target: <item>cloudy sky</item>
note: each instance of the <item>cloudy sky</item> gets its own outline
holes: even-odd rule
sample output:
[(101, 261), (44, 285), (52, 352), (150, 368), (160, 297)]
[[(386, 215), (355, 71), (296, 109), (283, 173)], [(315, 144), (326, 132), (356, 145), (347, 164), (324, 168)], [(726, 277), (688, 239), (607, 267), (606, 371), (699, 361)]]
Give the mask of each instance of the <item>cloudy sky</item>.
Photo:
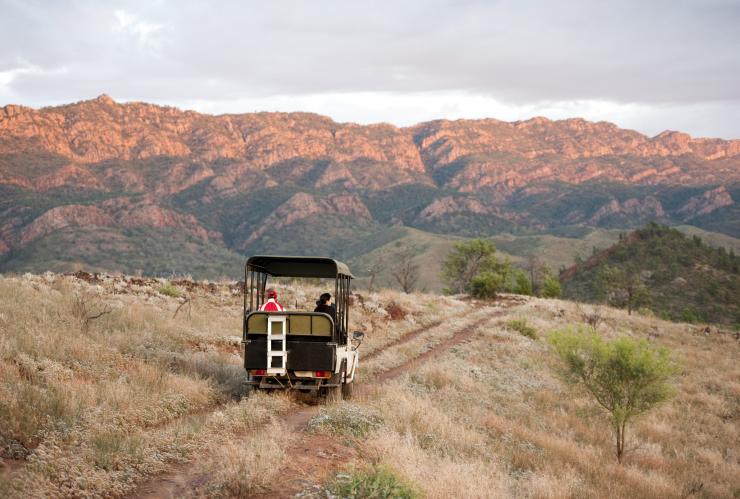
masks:
[(473, 118), (524, 119), (537, 115), (553, 118), (576, 117), (608, 121), (652, 135), (666, 129), (684, 130), (694, 135), (740, 138), (740, 0), (500, 1), (425, 1), (276, 0), (244, 1), (64, 1), (0, 0), (0, 104), (17, 103), (38, 107), (86, 99), (106, 92), (118, 101), (141, 100), (212, 113), (266, 111), (314, 111), (338, 120), (366, 123), (383, 121), (404, 125), (437, 118)]

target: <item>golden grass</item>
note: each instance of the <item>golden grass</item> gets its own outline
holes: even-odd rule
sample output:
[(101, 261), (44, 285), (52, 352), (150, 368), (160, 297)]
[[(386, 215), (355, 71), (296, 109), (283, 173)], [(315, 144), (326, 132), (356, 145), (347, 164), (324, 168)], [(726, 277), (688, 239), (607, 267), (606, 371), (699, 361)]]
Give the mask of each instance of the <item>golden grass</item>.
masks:
[[(553, 357), (545, 342), (550, 330), (585, 321), (593, 307), (556, 300), (531, 299), (517, 308), (505, 309), (490, 303), (385, 290), (356, 299), (351, 326), (367, 333), (360, 353), (380, 352), (362, 364), (355, 400), (326, 407), (316, 429), (357, 448), (361, 465), (388, 466), (428, 497), (625, 497), (736, 497), (740, 495), (740, 363), (740, 346), (733, 336), (714, 333), (707, 336), (697, 327), (601, 307), (598, 331), (608, 337), (631, 334), (668, 347), (683, 365), (676, 398), (628, 428), (629, 449), (624, 465), (617, 464), (607, 419), (584, 394), (571, 391), (552, 374)], [(0, 448), (4, 459), (20, 459), (24, 466), (15, 472), (0, 471), (0, 496), (116, 497), (132, 493), (143, 481), (176, 463), (190, 461), (188, 473), (196, 478), (186, 489), (190, 495), (228, 497), (267, 492), (279, 481), (280, 464), (295, 435), (284, 426), (282, 415), (295, 411), (299, 403), (286, 396), (257, 394), (239, 401), (244, 374), (240, 364), (241, 299), (225, 284), (217, 284), (215, 291), (188, 290), (180, 297), (161, 295), (157, 285), (140, 285), (116, 278), (92, 285), (69, 277), (46, 275), (0, 279)], [(479, 320), (475, 333), (389, 381), (374, 382), (380, 372), (405, 364)], [(309, 308), (324, 286), (279, 284), (280, 300), (290, 308)], [(526, 337), (506, 324), (523, 319), (537, 331), (537, 339)], [(407, 313), (402, 320), (391, 320), (385, 309), (394, 302)], [(421, 328), (420, 334), (389, 349), (382, 348)], [(87, 316), (110, 311), (84, 324)]]

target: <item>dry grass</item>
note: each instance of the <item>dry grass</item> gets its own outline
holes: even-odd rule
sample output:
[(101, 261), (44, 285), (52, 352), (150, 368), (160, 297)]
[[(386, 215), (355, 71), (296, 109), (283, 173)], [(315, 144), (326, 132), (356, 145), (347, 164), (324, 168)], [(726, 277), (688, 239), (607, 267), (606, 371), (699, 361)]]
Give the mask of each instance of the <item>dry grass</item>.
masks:
[[(740, 363), (740, 345), (732, 335), (705, 332), (700, 328), (602, 307), (598, 311), (597, 331), (608, 337), (631, 334), (670, 348), (683, 366), (676, 398), (636, 423), (628, 435), (630, 450), (622, 467), (616, 462), (612, 437), (604, 415), (583, 395), (569, 390), (552, 373), (553, 356), (544, 341), (551, 330), (586, 321), (595, 311), (565, 301), (532, 299), (513, 309), (445, 297), (384, 291), (356, 298), (351, 324), (367, 334), (361, 353), (380, 352), (362, 365), (359, 382), (365, 386), (351, 402), (327, 406), (311, 427), (356, 448), (364, 469), (390, 469), (425, 497), (740, 497)], [(172, 463), (191, 461), (194, 484), (187, 489), (194, 496), (243, 496), (268, 491), (295, 436), (284, 428), (280, 415), (297, 409), (290, 397), (257, 394), (241, 402), (240, 299), (227, 284), (216, 284), (215, 291), (185, 290), (182, 297), (162, 296), (157, 285), (138, 285), (116, 280), (91, 285), (69, 277), (48, 275), (0, 279), (0, 442), (3, 458), (21, 459), (25, 466), (12, 473), (0, 471), (0, 496), (124, 496)], [(474, 334), (391, 381), (372, 383), (378, 373), (407, 363), (421, 353), (436, 348), (455, 332), (482, 320)], [(278, 285), (281, 301), (291, 308), (309, 308), (324, 286)], [(537, 332), (536, 338), (525, 336), (511, 325), (523, 320)], [(405, 316), (390, 320), (388, 304), (403, 308)], [(107, 307), (111, 311), (84, 324), (85, 316)], [(383, 352), (383, 348), (415, 331), (422, 332)], [(191, 313), (174, 312), (188, 298)]]
[[(179, 300), (159, 295), (156, 288), (135, 285), (123, 286), (119, 280), (92, 285), (70, 277), (50, 275), (0, 279), (0, 448), (4, 458), (21, 459), (28, 464), (13, 474), (0, 474), (0, 489), (10, 494), (48, 496), (117, 496), (131, 491), (140, 480), (163, 469), (168, 463), (189, 458), (216, 435), (225, 435), (245, 429), (242, 416), (252, 423), (267, 421), (265, 410), (286, 411), (289, 403), (278, 398), (258, 397), (238, 402), (244, 376), (238, 349), (240, 325), (239, 299), (225, 287), (218, 293), (193, 296), (194, 309), (189, 320), (185, 315), (172, 319)], [(88, 321), (101, 310), (111, 311)]]

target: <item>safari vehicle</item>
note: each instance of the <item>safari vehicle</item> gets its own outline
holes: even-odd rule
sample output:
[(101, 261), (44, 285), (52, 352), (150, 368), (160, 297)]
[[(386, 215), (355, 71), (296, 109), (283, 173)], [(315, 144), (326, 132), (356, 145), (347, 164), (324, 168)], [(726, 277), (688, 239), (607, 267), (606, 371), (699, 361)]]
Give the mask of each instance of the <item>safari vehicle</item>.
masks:
[[(350, 341), (348, 336), (350, 285), (353, 276), (345, 264), (329, 258), (278, 256), (251, 256), (245, 264), (243, 331), (244, 367), (248, 374), (248, 384), (258, 389), (297, 389), (335, 398), (351, 397), (358, 360), (358, 348), (363, 336), (361, 332), (355, 332)], [(273, 312), (259, 311), (265, 301), (268, 279), (280, 277), (333, 279), (334, 283), (334, 296), (336, 307), (336, 321), (330, 314), (308, 311), (287, 311)]]

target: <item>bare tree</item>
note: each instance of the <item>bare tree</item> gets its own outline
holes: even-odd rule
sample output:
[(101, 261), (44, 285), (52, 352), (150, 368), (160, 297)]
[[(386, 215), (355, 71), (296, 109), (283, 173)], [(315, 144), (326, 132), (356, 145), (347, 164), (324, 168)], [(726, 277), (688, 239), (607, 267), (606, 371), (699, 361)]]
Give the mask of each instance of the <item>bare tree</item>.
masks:
[(611, 267), (607, 266), (602, 270), (601, 277), (608, 292), (607, 298), (613, 304), (620, 307), (627, 306), (628, 316), (638, 307), (648, 303), (650, 299), (648, 288), (645, 285), (641, 273), (635, 268), (630, 266), (623, 268)]
[(405, 293), (410, 293), (413, 289), (419, 277), (419, 265), (413, 262), (413, 254), (410, 250), (406, 250), (401, 256), (399, 261), (396, 266), (392, 269), (391, 273), (396, 281)]
[(76, 294), (72, 300), (71, 311), (73, 316), (80, 321), (80, 326), (83, 331), (87, 330), (91, 322), (111, 313), (113, 309), (107, 304), (102, 304), (98, 298), (88, 294)]
[(527, 257), (525, 267), (529, 277), (533, 294), (538, 295), (540, 290), (542, 277), (542, 273), (544, 266), (540, 258), (531, 253)]
[(382, 266), (380, 263), (376, 263), (371, 265), (367, 270), (370, 280), (368, 286), (368, 294), (373, 292), (376, 279), (382, 268)]

